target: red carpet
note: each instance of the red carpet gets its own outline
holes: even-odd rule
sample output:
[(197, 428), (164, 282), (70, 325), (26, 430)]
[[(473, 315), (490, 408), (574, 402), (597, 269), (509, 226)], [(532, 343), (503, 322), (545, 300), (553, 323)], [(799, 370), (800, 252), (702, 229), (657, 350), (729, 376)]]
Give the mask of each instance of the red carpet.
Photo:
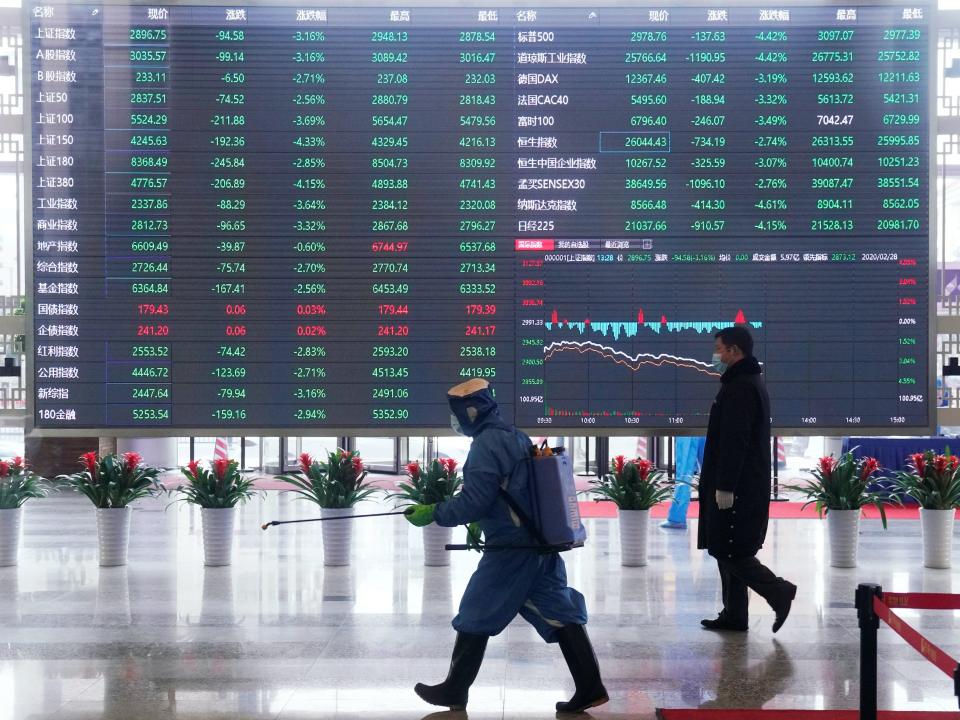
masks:
[[(824, 711), (741, 709), (657, 709), (657, 716), (662, 720), (859, 720), (859, 710), (824, 710)], [(887, 711), (879, 710), (878, 715), (879, 720), (960, 720), (960, 712), (896, 711)]]
[[(819, 519), (814, 505), (810, 505), (803, 509), (803, 503), (797, 502), (772, 502), (770, 506), (770, 518), (775, 519)], [(617, 518), (617, 508), (611, 503), (586, 501), (580, 503), (581, 516), (585, 518)], [(915, 520), (919, 518), (919, 511), (916, 505), (906, 507), (889, 507), (886, 511), (888, 519), (895, 520), (908, 519)], [(669, 507), (669, 503), (663, 503), (651, 509), (651, 518), (665, 518)], [(867, 507), (863, 509), (863, 517), (869, 519), (879, 519), (879, 514), (875, 508)], [(699, 506), (697, 502), (691, 502), (687, 517), (692, 520), (698, 517)]]

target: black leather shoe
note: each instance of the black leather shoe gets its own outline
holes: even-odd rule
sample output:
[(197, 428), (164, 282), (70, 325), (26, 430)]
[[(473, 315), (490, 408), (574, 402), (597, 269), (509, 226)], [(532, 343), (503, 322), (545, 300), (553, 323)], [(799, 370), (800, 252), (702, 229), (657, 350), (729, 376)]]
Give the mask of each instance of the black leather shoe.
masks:
[(790, 612), (792, 604), (797, 592), (797, 586), (784, 579), (784, 589), (780, 600), (775, 608), (775, 620), (772, 627), (772, 632), (775, 633), (783, 626)]
[(744, 624), (734, 623), (719, 615), (716, 619), (705, 619), (701, 620), (701, 624), (705, 629), (713, 631), (748, 632), (748, 624)]

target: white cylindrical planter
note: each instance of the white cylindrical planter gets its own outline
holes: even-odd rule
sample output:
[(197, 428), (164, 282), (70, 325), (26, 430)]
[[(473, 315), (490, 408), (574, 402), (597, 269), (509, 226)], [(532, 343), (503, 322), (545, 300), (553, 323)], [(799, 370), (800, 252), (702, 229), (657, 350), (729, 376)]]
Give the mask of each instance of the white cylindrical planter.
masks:
[(322, 602), (342, 602), (355, 600), (355, 575), (353, 569), (347, 566), (326, 568), (323, 572), (321, 592)]
[(450, 564), (450, 552), (445, 550), (445, 545), (451, 544), (453, 528), (439, 526), (435, 522), (423, 527), (424, 565), (433, 567), (446, 566)]
[(621, 547), (621, 565), (629, 567), (645, 566), (647, 562), (647, 546), (649, 515), (649, 510), (621, 510), (619, 512), (619, 524)]
[(235, 606), (232, 568), (222, 567), (217, 569), (204, 569), (202, 600), (200, 614), (200, 624), (204, 626), (210, 625), (217, 626), (231, 626), (235, 624)]
[(955, 509), (939, 510), (921, 508), (920, 512), (923, 546), (923, 566), (929, 568), (945, 569), (951, 567), (952, 546)]
[[(3, 609), (4, 616), (3, 621), (7, 627), (16, 626), (22, 621), (19, 588), (19, 572), (17, 568), (12, 567), (0, 571), (0, 605)], [(24, 596), (29, 608), (33, 607), (29, 600), (29, 596)]]
[(860, 509), (854, 510), (828, 510), (826, 516), (828, 528), (830, 549), (830, 566), (838, 568), (852, 568), (857, 566), (857, 560), (859, 537), (859, 524), (861, 513)]
[(118, 566), (127, 564), (131, 510), (129, 506), (121, 508), (96, 508), (98, 534), (99, 566)]
[(204, 555), (204, 565), (209, 566), (225, 566), (231, 564), (236, 508), (231, 506), (230, 508), (201, 508), (201, 514)]
[(94, 624), (99, 626), (108, 625), (130, 625), (132, 621), (132, 612), (129, 583), (128, 570), (126, 566), (121, 566), (99, 571), (98, 584), (94, 615)]
[[(345, 519), (343, 520), (334, 520), (322, 522), (322, 529), (324, 560), (324, 566), (344, 566), (349, 565), (350, 559), (352, 528), (352, 520)], [(326, 518), (350, 516), (354, 514), (354, 508), (321, 508), (321, 517)]]
[(22, 508), (14, 508), (12, 509), (0, 509), (0, 567), (12, 566), (17, 564), (22, 522)]

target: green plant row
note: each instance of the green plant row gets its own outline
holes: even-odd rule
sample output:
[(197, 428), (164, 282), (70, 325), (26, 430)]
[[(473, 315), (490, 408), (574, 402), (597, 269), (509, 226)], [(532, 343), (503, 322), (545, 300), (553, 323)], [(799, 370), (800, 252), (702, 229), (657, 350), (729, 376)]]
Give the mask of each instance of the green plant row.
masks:
[(601, 477), (590, 481), (590, 486), (587, 492), (596, 494), (613, 503), (621, 510), (647, 510), (671, 497), (674, 486), (666, 481), (666, 473), (662, 470), (654, 468), (651, 461), (644, 459), (628, 459), (621, 454), (610, 460), (610, 471)]
[(892, 477), (881, 475), (878, 461), (871, 457), (854, 458), (855, 448), (836, 459), (831, 456), (820, 458), (817, 467), (811, 471), (812, 479), (804, 485), (788, 485), (788, 489), (801, 493), (807, 500), (804, 507), (813, 503), (821, 516), (829, 511), (854, 510), (870, 505), (877, 507), (885, 528), (887, 524), (885, 505), (902, 505), (904, 497), (912, 497), (923, 509), (946, 510), (960, 508), (960, 460), (947, 449), (940, 455), (931, 450), (910, 456), (911, 467), (907, 470), (896, 471)]
[(54, 489), (45, 479), (35, 474), (27, 468), (25, 460), (18, 456), (8, 461), (0, 460), (0, 509), (15, 509), (21, 507), (27, 500), (46, 496)]
[(914, 498), (924, 509), (948, 510), (960, 507), (960, 459), (951, 453), (947, 446), (943, 455), (939, 455), (930, 450), (912, 455), (911, 460), (913, 467), (909, 472), (899, 471), (896, 476), (896, 482), (901, 494)]
[(160, 470), (142, 463), (142, 457), (136, 452), (123, 453), (122, 460), (112, 453), (101, 457), (95, 452), (91, 451), (82, 455), (80, 459), (85, 469), (76, 473), (58, 476), (56, 479), (89, 498), (96, 508), (122, 508), (139, 499), (153, 495), (158, 489), (158, 477)]
[(856, 510), (872, 504), (879, 511), (884, 528), (888, 526), (885, 508), (886, 504), (901, 504), (898, 495), (892, 490), (872, 490), (885, 479), (878, 474), (879, 466), (877, 460), (871, 457), (855, 458), (852, 451), (842, 454), (839, 460), (829, 457), (821, 457), (817, 466), (811, 472), (812, 480), (803, 485), (787, 485), (786, 487), (803, 495), (807, 500), (803, 507), (813, 504), (821, 517), (829, 511)]
[(302, 453), (299, 458), (300, 470), (292, 473), (279, 475), (278, 479), (291, 485), (291, 491), (298, 495), (298, 499), (304, 499), (312, 502), (323, 508), (350, 508), (377, 490), (363, 485), (366, 474), (362, 460), (357, 452), (339, 449), (328, 454), (327, 462), (321, 462), (314, 459), (307, 453)]
[[(833, 510), (853, 510), (869, 505), (876, 506), (886, 526), (885, 505), (902, 503), (904, 497), (914, 498), (923, 509), (960, 509), (960, 460), (947, 449), (943, 455), (928, 451), (910, 456), (910, 469), (884, 477), (875, 458), (855, 458), (852, 450), (838, 458), (821, 457), (808, 483), (786, 487), (801, 494), (823, 514)], [(64, 485), (86, 496), (97, 508), (119, 508), (164, 490), (158, 481), (159, 469), (144, 464), (136, 452), (102, 456), (90, 451), (81, 456), (82, 471), (57, 477), (53, 484), (32, 472), (20, 456), (8, 461), (0, 460), (0, 509), (20, 508), (28, 499), (43, 497)], [(325, 508), (350, 508), (379, 490), (365, 482), (367, 473), (359, 453), (338, 449), (321, 461), (304, 452), (299, 458), (300, 470), (276, 476), (302, 498)], [(673, 489), (664, 472), (645, 459), (629, 459), (619, 454), (611, 460), (609, 472), (591, 482), (588, 490), (624, 510), (645, 510), (669, 498)], [(218, 458), (205, 467), (193, 459), (182, 471), (187, 482), (174, 489), (181, 501), (209, 508), (231, 508), (257, 495), (252, 479), (243, 475), (236, 461)], [(444, 501), (460, 491), (463, 481), (454, 459), (440, 459), (424, 467), (418, 461), (406, 465), (406, 480), (398, 483), (398, 491), (386, 495), (411, 504), (432, 504)]]
[[(83, 494), (98, 508), (122, 508), (141, 498), (154, 495), (165, 490), (158, 480), (160, 470), (143, 464), (141, 456), (134, 452), (101, 457), (93, 451), (81, 455), (82, 470), (71, 474), (59, 475), (52, 486), (25, 468), (21, 457), (9, 462), (0, 461), (0, 508), (19, 507), (30, 498), (41, 497), (62, 486)], [(300, 454), (300, 471), (276, 476), (290, 486), (291, 492), (324, 508), (350, 508), (379, 490), (364, 483), (367, 475), (362, 459), (357, 452), (339, 449), (328, 454), (326, 461), (316, 460), (306, 453)], [(193, 459), (181, 470), (186, 482), (166, 492), (179, 495), (178, 500), (206, 508), (229, 508), (245, 502), (256, 495), (253, 478), (243, 475), (236, 461), (224, 458), (213, 460), (208, 467)], [(399, 483), (400, 491), (387, 495), (413, 503), (431, 504), (448, 499), (459, 491), (463, 481), (457, 472), (455, 459), (434, 460), (426, 472), (421, 470), (418, 462), (407, 465), (408, 481)]]
[(176, 489), (180, 496), (179, 500), (205, 508), (230, 508), (245, 502), (257, 494), (253, 487), (254, 483), (253, 477), (245, 477), (241, 472), (237, 461), (224, 458), (218, 458), (210, 463), (210, 469), (202, 467), (198, 461), (192, 460), (181, 471), (187, 480), (186, 484)]

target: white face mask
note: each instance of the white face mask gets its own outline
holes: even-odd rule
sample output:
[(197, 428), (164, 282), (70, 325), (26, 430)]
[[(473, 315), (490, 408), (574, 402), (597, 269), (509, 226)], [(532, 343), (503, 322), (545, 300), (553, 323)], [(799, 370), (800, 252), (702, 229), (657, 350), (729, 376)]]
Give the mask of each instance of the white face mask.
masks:
[(450, 418), (450, 427), (456, 434), (460, 435), (464, 434), (461, 426), (455, 414), (451, 413)]
[(725, 373), (729, 366), (726, 363), (722, 362), (721, 357), (717, 352), (712, 355), (712, 364), (715, 370), (721, 374)]

